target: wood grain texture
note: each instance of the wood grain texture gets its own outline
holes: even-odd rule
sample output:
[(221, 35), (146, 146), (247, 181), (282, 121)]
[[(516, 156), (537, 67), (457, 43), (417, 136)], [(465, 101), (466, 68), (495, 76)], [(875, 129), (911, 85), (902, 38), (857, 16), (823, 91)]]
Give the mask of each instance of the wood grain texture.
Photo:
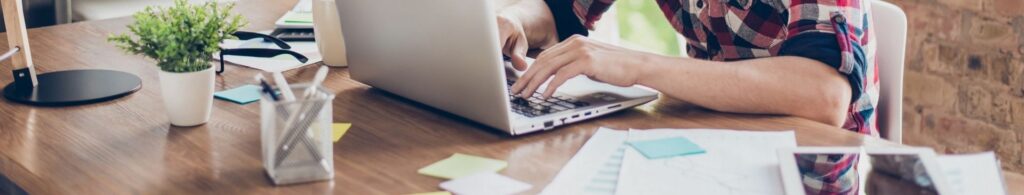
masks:
[[(8, 41), (9, 48), (20, 48), (19, 52), (13, 55), (10, 59), (13, 69), (19, 69), (28, 67), (32, 67), (33, 63), (31, 56), (31, 50), (28, 43), (28, 38), (26, 34), (25, 16), (23, 12), (22, 0), (0, 0), (0, 7), (3, 11), (3, 17), (6, 28), (6, 34)], [(33, 86), (35, 86), (38, 82), (34, 71), (30, 69), (30, 78)], [(6, 52), (7, 50), (3, 51), (0, 51), (0, 53)]]
[[(238, 105), (224, 101), (215, 101), (211, 122), (203, 126), (184, 128), (170, 126), (161, 100), (156, 67), (153, 62), (142, 57), (125, 54), (104, 40), (108, 34), (124, 32), (130, 18), (85, 22), (29, 30), (29, 37), (37, 50), (35, 57), (40, 72), (86, 68), (116, 69), (140, 75), (144, 88), (135, 94), (110, 102), (72, 107), (50, 108), (24, 106), (4, 100), (0, 102), (0, 172), (30, 193), (37, 194), (396, 194), (435, 191), (442, 180), (417, 174), (416, 170), (457, 152), (507, 160), (510, 166), (501, 173), (535, 185), (530, 193), (536, 193), (546, 185), (598, 127), (619, 128), (719, 128), (765, 130), (795, 130), (800, 146), (818, 146), (897, 145), (877, 138), (865, 137), (804, 119), (789, 117), (730, 114), (711, 112), (668, 99), (664, 99), (627, 111), (545, 132), (511, 138), (480, 125), (369, 87), (349, 79), (347, 68), (332, 68), (325, 86), (338, 94), (333, 105), (335, 122), (353, 122), (353, 127), (334, 148), (336, 178), (332, 181), (274, 187), (266, 176), (261, 162), (258, 114), (259, 104)], [(273, 27), (272, 23), (294, 4), (296, 0), (242, 0), (236, 9), (250, 20), (249, 30), (265, 30)], [(251, 83), (251, 76), (258, 71), (230, 65), (225, 74), (216, 78), (217, 91)], [(306, 67), (285, 73), (289, 79), (311, 78), (316, 67)], [(1020, 192), (1024, 179), (1011, 173), (1006, 179), (1014, 191)], [(10, 76), (0, 76), (0, 83), (11, 82)], [(10, 71), (9, 66), (0, 66), (0, 72)]]

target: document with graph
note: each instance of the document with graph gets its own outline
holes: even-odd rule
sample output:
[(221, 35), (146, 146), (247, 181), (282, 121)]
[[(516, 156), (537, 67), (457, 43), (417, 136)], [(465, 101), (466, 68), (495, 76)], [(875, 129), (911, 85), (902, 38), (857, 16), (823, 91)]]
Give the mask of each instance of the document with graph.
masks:
[(609, 195), (614, 194), (616, 185), (619, 178), (619, 171), (626, 146), (624, 143), (628, 132), (624, 130), (613, 130), (602, 127), (584, 144), (578, 152), (562, 169), (551, 183), (543, 190), (542, 195), (578, 194)]
[(626, 147), (615, 193), (636, 195), (651, 194), (720, 194), (724, 195), (759, 194), (767, 195), (784, 193), (780, 177), (776, 149), (797, 147), (793, 131), (777, 132), (765, 132), (718, 130), (682, 130), (661, 129), (657, 130), (630, 130), (627, 141), (631, 142), (679, 137), (685, 138), (705, 149), (707, 153), (655, 159), (649, 159), (632, 147)]

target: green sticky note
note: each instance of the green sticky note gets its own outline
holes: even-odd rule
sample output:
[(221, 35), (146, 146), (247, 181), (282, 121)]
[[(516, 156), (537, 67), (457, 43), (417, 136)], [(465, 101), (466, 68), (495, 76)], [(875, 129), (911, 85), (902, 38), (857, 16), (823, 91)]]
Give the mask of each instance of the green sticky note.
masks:
[(252, 85), (247, 85), (239, 87), (232, 89), (213, 93), (216, 98), (225, 100), (233, 102), (244, 105), (249, 103), (254, 102), (260, 99), (260, 90), (258, 86)]
[(425, 175), (447, 179), (454, 179), (459, 177), (466, 176), (482, 172), (497, 172), (507, 167), (507, 162), (499, 160), (463, 154), (459, 153), (456, 153), (448, 158), (434, 163), (418, 170), (418, 173)]
[(285, 18), (285, 23), (313, 23), (313, 14), (310, 12), (289, 12)]
[(696, 154), (701, 154), (706, 152), (704, 149), (687, 139), (682, 137), (675, 137), (673, 138), (669, 138), (653, 140), (631, 142), (627, 143), (649, 159), (655, 159), (678, 156), (682, 156)]

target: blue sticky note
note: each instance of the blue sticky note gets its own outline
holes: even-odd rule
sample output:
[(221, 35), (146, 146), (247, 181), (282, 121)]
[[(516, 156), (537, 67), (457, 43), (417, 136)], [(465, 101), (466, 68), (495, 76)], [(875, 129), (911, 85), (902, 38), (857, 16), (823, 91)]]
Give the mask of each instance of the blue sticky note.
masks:
[(649, 159), (655, 159), (678, 156), (682, 156), (696, 154), (701, 154), (706, 152), (704, 149), (687, 139), (682, 137), (675, 137), (673, 138), (667, 138), (663, 139), (629, 142), (628, 144)]
[(247, 85), (239, 87), (232, 89), (213, 93), (216, 98), (225, 100), (233, 102), (244, 105), (259, 100), (261, 96), (259, 87), (252, 85)]

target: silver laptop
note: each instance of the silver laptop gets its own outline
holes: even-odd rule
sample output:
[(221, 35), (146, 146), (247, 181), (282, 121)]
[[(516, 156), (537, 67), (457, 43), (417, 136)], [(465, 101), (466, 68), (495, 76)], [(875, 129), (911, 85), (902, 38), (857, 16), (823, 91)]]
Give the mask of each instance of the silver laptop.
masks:
[(526, 99), (511, 96), (508, 89), (515, 78), (507, 75), (507, 68), (500, 50), (496, 20), (491, 0), (338, 0), (337, 4), (346, 47), (351, 77), (358, 81), (389, 92), (475, 121), (506, 132), (512, 135), (519, 135), (542, 130), (549, 130), (555, 127), (596, 117), (636, 106), (657, 99), (657, 92), (639, 87), (622, 88), (593, 81), (583, 76), (571, 79), (559, 89), (551, 99), (541, 99), (539, 93), (534, 97)]

